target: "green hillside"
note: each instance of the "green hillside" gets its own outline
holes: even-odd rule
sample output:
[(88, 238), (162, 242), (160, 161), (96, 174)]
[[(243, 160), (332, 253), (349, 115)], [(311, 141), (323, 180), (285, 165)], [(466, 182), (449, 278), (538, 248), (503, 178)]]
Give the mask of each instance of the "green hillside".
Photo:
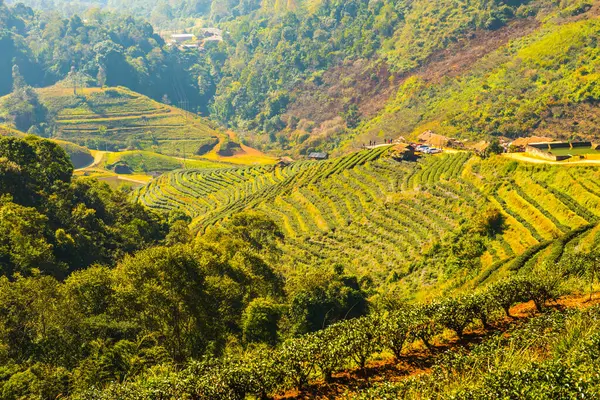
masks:
[(387, 0), (373, 6), (366, 2), (322, 2), (313, 13), (302, 7), (287, 17), (266, 17), (259, 13), (223, 24), (233, 37), (228, 57), (220, 72), (229, 78), (217, 81), (211, 116), (235, 128), (255, 131), (251, 138), (258, 147), (296, 151), (302, 154), (313, 149), (334, 149), (351, 136), (354, 145), (378, 139), (417, 134), (427, 129), (452, 136), (474, 139), (487, 138), (492, 135), (518, 136), (527, 133), (542, 133), (556, 136), (597, 137), (596, 104), (598, 98), (594, 88), (596, 19), (600, 8), (594, 2), (587, 0), (511, 2), (451, 1), (413, 1)]
[(208, 152), (218, 141), (219, 133), (206, 122), (197, 117), (178, 108), (157, 102), (137, 93), (121, 87), (104, 89), (94, 88), (78, 89), (78, 94), (74, 95), (72, 89), (61, 85), (37, 90), (41, 101), (54, 116), (59, 138), (78, 143), (91, 149), (104, 150), (114, 150), (128, 148), (147, 150), (182, 157), (202, 154)]
[(0, 136), (4, 136), (11, 137), (9, 136), (16, 137), (24, 137), (26, 134), (10, 127), (5, 125), (0, 125)]
[(53, 141), (63, 148), (69, 156), (71, 161), (76, 169), (85, 167), (93, 163), (94, 159), (89, 149), (85, 147), (76, 144), (61, 140), (55, 139)]
[(132, 171), (141, 173), (154, 171), (163, 172), (186, 168), (198, 168), (215, 169), (222, 168), (228, 165), (223, 163), (201, 159), (186, 159), (163, 155), (147, 151), (123, 151), (125, 152), (109, 153), (108, 152), (104, 160), (104, 166), (109, 169), (118, 162), (126, 163), (130, 167)]
[(597, 123), (599, 94), (595, 82), (598, 76), (597, 47), (594, 41), (600, 29), (600, 25), (597, 19), (598, 8), (594, 7), (585, 12), (586, 8), (565, 11), (547, 21), (533, 33), (513, 41), (475, 62), (468, 71), (458, 77), (439, 80), (430, 79), (426, 74), (417, 74), (403, 82), (396, 96), (392, 98), (380, 114), (360, 127), (358, 141), (373, 137), (382, 131), (391, 136), (418, 134), (428, 129), (452, 137), (476, 139), (492, 135), (513, 137), (531, 135), (596, 140), (600, 135)]
[[(178, 209), (193, 217), (192, 228), (201, 231), (235, 213), (249, 208), (263, 211), (275, 219), (287, 238), (283, 251), (291, 272), (314, 266), (340, 263), (359, 275), (369, 276), (379, 283), (397, 283), (408, 291), (420, 291), (432, 285), (442, 289), (479, 285), (485, 281), (549, 260), (553, 262), (560, 258), (565, 246), (596, 246), (600, 238), (596, 224), (600, 215), (600, 187), (597, 183), (600, 172), (594, 167), (533, 166), (499, 157), (483, 161), (465, 152), (426, 157), (417, 163), (399, 162), (386, 157), (387, 148), (382, 147), (323, 162), (299, 162), (287, 167), (260, 167), (181, 171), (162, 176), (137, 192), (135, 197), (146, 206), (167, 211)], [(504, 226), (491, 234), (469, 242), (472, 232), (465, 229), (469, 221), (498, 211), (502, 214)], [(453, 256), (438, 250), (457, 240), (464, 240), (463, 248), (457, 248), (454, 257), (476, 257), (475, 263), (459, 262), (455, 268), (444, 265), (438, 258)]]

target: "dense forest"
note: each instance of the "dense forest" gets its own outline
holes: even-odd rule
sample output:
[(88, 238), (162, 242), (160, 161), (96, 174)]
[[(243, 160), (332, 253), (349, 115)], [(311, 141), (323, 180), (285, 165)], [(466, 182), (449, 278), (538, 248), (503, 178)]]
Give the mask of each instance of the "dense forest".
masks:
[[(59, 0), (26, 0), (21, 2), (36, 9), (58, 11), (68, 16), (86, 11), (91, 8), (96, 8), (116, 11), (129, 14), (149, 20), (154, 25), (160, 28), (167, 28), (184, 27), (188, 24), (193, 24), (195, 19), (201, 18), (207, 21), (216, 22), (233, 18), (250, 13), (269, 3), (261, 0), (184, 0), (173, 2), (156, 2), (144, 0), (125, 1), (119, 0), (95, 1), (83, 1), (75, 0), (71, 1)], [(19, 3), (12, 0), (8, 3)]]
[(13, 67), (17, 66), (24, 85), (36, 87), (48, 86), (68, 78), (70, 85), (87, 86), (91, 81), (95, 85), (98, 79), (106, 86), (124, 86), (159, 100), (163, 99), (175, 103), (187, 100), (195, 109), (208, 101), (198, 90), (198, 76), (206, 66), (198, 64), (198, 60), (174, 48), (167, 48), (162, 38), (156, 34), (153, 27), (147, 22), (127, 16), (92, 9), (84, 15), (65, 18), (55, 13), (35, 11), (20, 4), (10, 7), (0, 1), (0, 52), (3, 56), (0, 62), (0, 95), (11, 93), (15, 83)]

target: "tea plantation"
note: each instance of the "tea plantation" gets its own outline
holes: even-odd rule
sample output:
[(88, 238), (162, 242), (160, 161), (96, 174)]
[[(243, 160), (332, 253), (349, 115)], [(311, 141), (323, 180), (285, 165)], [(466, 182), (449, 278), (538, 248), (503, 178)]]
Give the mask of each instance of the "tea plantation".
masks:
[[(398, 162), (386, 156), (388, 148), (366, 150), (323, 162), (303, 161), (284, 167), (254, 167), (179, 171), (163, 176), (137, 191), (134, 197), (147, 206), (165, 211), (180, 210), (192, 217), (192, 229), (202, 231), (242, 210), (256, 208), (275, 219), (285, 234), (284, 255), (289, 269), (299, 271), (304, 266), (342, 264), (359, 275), (368, 275), (377, 283), (402, 281), (418, 291), (426, 282), (445, 289), (479, 285), (523, 268), (531, 268), (539, 263), (559, 261), (566, 248), (595, 247), (600, 239), (597, 223), (600, 198), (597, 169), (589, 167), (534, 166), (500, 158), (482, 160), (466, 152), (426, 157), (417, 162)], [(474, 251), (477, 261), (468, 268), (457, 267), (461, 272), (440, 269), (432, 262), (438, 254), (437, 247), (455, 237), (470, 236), (460, 231), (471, 219), (487, 210), (498, 210), (503, 221), (503, 227), (475, 244), (481, 247)]]
[(83, 145), (91, 149), (104, 150), (116, 150), (126, 148), (149, 150), (169, 155), (180, 156), (206, 153), (217, 143), (219, 134), (205, 121), (192, 114), (178, 108), (163, 104), (125, 88), (119, 87), (103, 89), (97, 88), (77, 88), (77, 95), (73, 95), (73, 88), (58, 85), (37, 90), (41, 100), (53, 116), (57, 127), (57, 137)]

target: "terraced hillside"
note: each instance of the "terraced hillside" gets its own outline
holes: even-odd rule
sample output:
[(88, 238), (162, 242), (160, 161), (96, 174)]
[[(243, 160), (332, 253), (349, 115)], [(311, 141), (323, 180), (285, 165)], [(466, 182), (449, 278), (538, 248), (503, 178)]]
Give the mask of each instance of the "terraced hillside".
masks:
[[(201, 231), (236, 212), (250, 208), (265, 212), (276, 220), (288, 238), (283, 246), (285, 263), (290, 270), (301, 271), (303, 266), (340, 263), (357, 273), (371, 276), (378, 283), (404, 282), (415, 288), (430, 284), (445, 290), (465, 285), (476, 285), (504, 276), (507, 272), (532, 267), (535, 263), (559, 261), (566, 249), (596, 246), (600, 241), (598, 222), (600, 214), (600, 171), (594, 167), (532, 166), (500, 157), (484, 161), (466, 152), (427, 157), (416, 163), (399, 162), (386, 157), (387, 147), (359, 152), (324, 162), (304, 161), (285, 167), (262, 167), (180, 171), (165, 175), (136, 192), (137, 199), (148, 206), (167, 211), (179, 208), (193, 217), (193, 229)], [(505, 220), (502, 232), (487, 239), (475, 267), (447, 277), (432, 264), (422, 262), (424, 255), (434, 255), (436, 246), (458, 232), (464, 224), (486, 210), (499, 210)]]
[(92, 149), (105, 150), (115, 150), (128, 147), (133, 147), (178, 156), (207, 153), (217, 142), (219, 134), (203, 120), (178, 108), (157, 102), (145, 96), (121, 87), (105, 89), (95, 88), (78, 89), (77, 96), (73, 95), (73, 89), (58, 85), (38, 90), (41, 100), (55, 117), (59, 137), (85, 146)]

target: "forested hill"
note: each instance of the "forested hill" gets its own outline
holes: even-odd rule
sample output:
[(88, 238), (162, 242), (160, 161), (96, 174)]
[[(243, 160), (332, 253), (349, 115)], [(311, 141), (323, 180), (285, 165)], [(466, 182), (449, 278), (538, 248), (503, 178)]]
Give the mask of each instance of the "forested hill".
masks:
[[(26, 84), (44, 87), (68, 77), (72, 66), (88, 85), (121, 85), (151, 97), (204, 113), (225, 126), (236, 130), (252, 147), (296, 155), (315, 150), (335, 150), (383, 137), (414, 136), (428, 129), (445, 135), (475, 140), (497, 136), (513, 137), (528, 134), (589, 138), (597, 138), (596, 46), (598, 5), (590, 0), (481, 1), (469, 0), (297, 1), (225, 2), (173, 2), (168, 14), (188, 29), (172, 30), (197, 34), (200, 49), (186, 49), (167, 45), (148, 22), (125, 16), (131, 10), (121, 1), (106, 4), (120, 13), (92, 9), (68, 18), (18, 5), (0, 7), (0, 51), (7, 55), (0, 63), (0, 94), (11, 91), (13, 64), (18, 66)], [(220, 27), (223, 39), (202, 43), (206, 27)], [(210, 13), (227, 9), (230, 15), (218, 18)], [(197, 13), (202, 19), (184, 19)], [(140, 10), (134, 1), (126, 4)]]
[(28, 0), (21, 1), (8, 0), (8, 3), (23, 3), (31, 7), (43, 10), (59, 11), (65, 15), (70, 16), (76, 13), (81, 13), (92, 8), (99, 8), (133, 15), (147, 19), (154, 25), (161, 28), (167, 28), (182, 27), (194, 25), (194, 21), (198, 19), (211, 23), (234, 19), (240, 16), (246, 15), (258, 10), (268, 12), (283, 13), (289, 11), (295, 11), (301, 6), (307, 5), (314, 8), (320, 4), (320, 0), (303, 1), (299, 0), (181, 0), (166, 2), (158, 2), (150, 0)]
[(190, 110), (204, 109), (208, 99), (198, 90), (198, 75), (204, 67), (197, 59), (185, 55), (176, 48), (167, 48), (162, 38), (156, 34), (153, 27), (148, 22), (123, 15), (106, 12), (90, 11), (84, 15), (65, 18), (56, 13), (35, 11), (20, 4), (11, 7), (0, 2), (0, 96), (10, 93), (14, 85), (13, 67), (17, 65), (24, 84), (36, 87), (49, 86), (74, 75), (78, 86), (95, 85), (124, 86), (154, 98), (179, 105), (186, 100)]
[[(493, 135), (514, 136), (535, 133), (543, 129), (553, 134), (580, 135), (596, 131), (595, 119), (596, 94), (594, 88), (596, 20), (599, 8), (590, 1), (485, 2), (481, 1), (390, 1), (376, 2), (325, 2), (312, 13), (306, 10), (275, 17), (248, 16), (224, 25), (231, 34), (235, 47), (228, 50), (229, 57), (223, 66), (212, 108), (213, 117), (240, 130), (249, 129), (263, 133), (257, 140), (265, 146), (303, 151), (336, 147), (339, 141), (358, 136), (355, 143), (360, 144), (375, 138), (415, 135), (429, 129), (448, 135), (478, 140)], [(587, 129), (577, 128), (580, 121)]]

